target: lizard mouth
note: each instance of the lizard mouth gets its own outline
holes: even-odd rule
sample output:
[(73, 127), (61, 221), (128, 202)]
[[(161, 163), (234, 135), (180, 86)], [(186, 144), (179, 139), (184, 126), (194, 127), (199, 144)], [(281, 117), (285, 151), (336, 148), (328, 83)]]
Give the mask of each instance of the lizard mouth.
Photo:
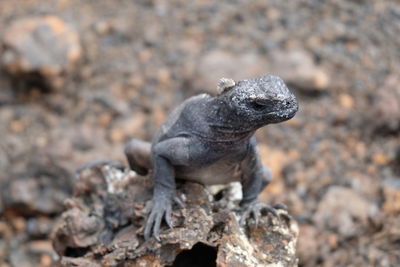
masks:
[(251, 109), (259, 113), (267, 114), (275, 112), (276, 107), (280, 106), (278, 101), (268, 100), (255, 100), (251, 102), (250, 101), (250, 105)]
[(274, 111), (270, 112), (269, 112), (267, 116), (272, 120), (272, 123), (276, 123), (288, 120), (294, 117), (298, 110), (298, 106), (297, 101), (293, 99), (292, 101), (285, 101), (279, 104)]
[(283, 100), (259, 99), (248, 102), (247, 107), (252, 114), (253, 118), (258, 118), (259, 122), (263, 124), (276, 123), (282, 122), (290, 119), (295, 116), (295, 115), (298, 110), (298, 105), (295, 97), (291, 96)]

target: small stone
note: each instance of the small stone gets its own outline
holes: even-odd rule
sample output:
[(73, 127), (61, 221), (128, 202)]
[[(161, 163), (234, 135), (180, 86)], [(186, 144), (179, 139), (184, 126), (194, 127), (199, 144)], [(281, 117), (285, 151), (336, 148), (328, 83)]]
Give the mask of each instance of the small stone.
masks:
[(101, 35), (101, 36), (109, 34), (112, 30), (112, 26), (110, 22), (106, 21), (101, 21), (94, 24), (94, 30), (95, 30), (97, 34)]
[(51, 256), (46, 254), (43, 254), (40, 259), (40, 262), (42, 266), (52, 266), (53, 261), (52, 260)]
[(341, 106), (347, 109), (350, 109), (354, 107), (354, 102), (355, 102), (353, 98), (348, 94), (340, 94), (339, 97), (339, 101)]
[(43, 16), (19, 19), (12, 23), (5, 33), (2, 42), (4, 50), (1, 60), (2, 67), (11, 75), (16, 79), (23, 80), (27, 83), (35, 81), (35, 86), (38, 84), (52, 88), (60, 88), (64, 83), (64, 78), (66, 74), (71, 73), (81, 57), (82, 51), (78, 34), (62, 20), (54, 15)]
[(390, 160), (390, 158), (384, 153), (380, 152), (375, 154), (372, 156), (373, 163), (377, 165), (381, 166), (389, 164)]
[(171, 84), (172, 82), (171, 75), (168, 69), (164, 68), (162, 68), (157, 71), (157, 78), (161, 86), (167, 86)]
[(231, 88), (235, 86), (235, 81), (231, 79), (227, 78), (221, 78), (218, 84), (217, 89), (219, 93), (221, 93), (225, 91), (225, 89)]

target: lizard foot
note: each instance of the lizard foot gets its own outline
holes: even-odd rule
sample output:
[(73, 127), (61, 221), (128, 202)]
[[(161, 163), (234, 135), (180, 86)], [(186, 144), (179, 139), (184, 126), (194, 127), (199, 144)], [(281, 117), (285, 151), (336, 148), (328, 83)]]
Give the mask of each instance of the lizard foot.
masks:
[(172, 194), (162, 194), (158, 195), (154, 195), (152, 202), (152, 208), (149, 216), (147, 220), (144, 232), (144, 236), (145, 240), (149, 239), (152, 234), (155, 237), (157, 241), (161, 241), (160, 240), (159, 236), (161, 223), (163, 218), (164, 218), (167, 224), (171, 228), (173, 228), (172, 221), (172, 207), (173, 203), (175, 203), (182, 207), (184, 206), (182, 202), (176, 195)]
[(251, 216), (254, 218), (256, 226), (257, 224), (258, 226), (260, 215), (270, 213), (276, 217), (280, 217), (279, 216), (276, 210), (278, 209), (282, 209), (286, 210), (287, 209), (285, 205), (283, 204), (277, 204), (272, 206), (266, 205), (257, 199), (249, 203), (243, 204), (241, 204), (241, 205), (243, 212), (239, 222), (241, 226), (245, 226), (247, 219)]

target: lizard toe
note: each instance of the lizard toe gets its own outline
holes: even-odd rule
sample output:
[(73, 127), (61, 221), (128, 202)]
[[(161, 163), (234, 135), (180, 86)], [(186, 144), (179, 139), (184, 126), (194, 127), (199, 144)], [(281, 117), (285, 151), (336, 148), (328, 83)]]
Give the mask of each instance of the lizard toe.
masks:
[(144, 232), (144, 236), (145, 240), (148, 240), (150, 238), (151, 234), (151, 233), (155, 219), (156, 213), (152, 210), (147, 220)]
[(170, 205), (169, 208), (168, 206), (165, 214), (165, 220), (169, 228), (171, 229), (173, 228), (172, 219), (172, 209)]
[(271, 213), (273, 216), (278, 217), (279, 217), (279, 216), (275, 208), (267, 205), (266, 205), (261, 208), (261, 212), (265, 214), (265, 215), (269, 213)]
[(153, 229), (153, 235), (157, 241), (160, 241), (160, 237), (159, 236), (160, 232), (160, 228), (162, 219), (164, 216), (164, 211), (159, 213), (156, 216)]
[(174, 196), (173, 201), (174, 199), (174, 201), (180, 208), (184, 208), (184, 206), (185, 206), (183, 202), (178, 196)]
[(240, 219), (239, 223), (241, 226), (245, 226), (246, 224), (247, 219), (249, 216), (251, 211), (249, 210), (244, 210)]
[(247, 220), (251, 217), (254, 219), (256, 225), (258, 225), (259, 221), (261, 217), (266, 215), (269, 213), (278, 218), (279, 218), (279, 213), (278, 215), (277, 209), (283, 209), (284, 205), (282, 207), (281, 204), (280, 204), (272, 206), (272, 207), (263, 203), (258, 200), (254, 200), (246, 205), (243, 205), (242, 209), (243, 209), (242, 215), (240, 219), (239, 224), (242, 226), (246, 225)]
[(285, 204), (281, 203), (276, 203), (278, 204), (274, 204), (272, 207), (276, 210), (278, 209), (288, 211), (288, 208)]
[(171, 194), (165, 195), (157, 195), (154, 197), (150, 214), (147, 220), (144, 232), (144, 237), (147, 241), (152, 235), (160, 242), (160, 236), (159, 238), (160, 232), (161, 224), (164, 219), (169, 228), (173, 228), (172, 219), (172, 203), (174, 202), (183, 207), (183, 203), (178, 197)]

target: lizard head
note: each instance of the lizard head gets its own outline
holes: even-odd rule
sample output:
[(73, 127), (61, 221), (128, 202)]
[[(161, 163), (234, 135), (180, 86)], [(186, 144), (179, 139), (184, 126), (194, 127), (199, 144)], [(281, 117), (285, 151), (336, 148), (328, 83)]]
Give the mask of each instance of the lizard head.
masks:
[(235, 82), (229, 79), (221, 79), (220, 86), (220, 97), (224, 98), (232, 111), (236, 114), (238, 118), (252, 125), (259, 127), (272, 123), (277, 123), (291, 119), (296, 113), (298, 109), (298, 104), (296, 98), (289, 90), (281, 78), (271, 75), (264, 76)]

